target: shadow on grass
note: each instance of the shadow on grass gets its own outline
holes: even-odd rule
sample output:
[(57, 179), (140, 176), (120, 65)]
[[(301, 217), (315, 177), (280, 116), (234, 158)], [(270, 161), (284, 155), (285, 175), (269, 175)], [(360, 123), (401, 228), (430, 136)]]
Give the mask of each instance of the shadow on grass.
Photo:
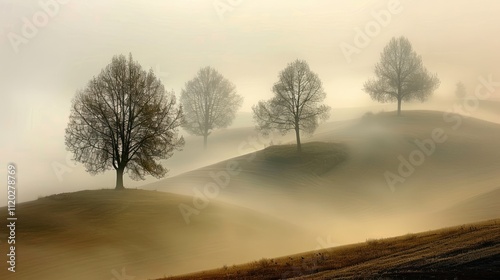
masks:
[(317, 175), (321, 175), (329, 171), (348, 158), (348, 153), (345, 145), (336, 143), (318, 142), (302, 143), (302, 152), (298, 153), (296, 144), (286, 145), (277, 145), (268, 147), (263, 151), (264, 159), (269, 162), (280, 164), (287, 168), (296, 168)]

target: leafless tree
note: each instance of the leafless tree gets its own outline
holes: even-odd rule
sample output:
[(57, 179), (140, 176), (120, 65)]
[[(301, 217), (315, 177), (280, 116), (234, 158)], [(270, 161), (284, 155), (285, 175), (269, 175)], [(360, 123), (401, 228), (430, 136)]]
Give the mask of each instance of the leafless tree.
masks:
[(440, 82), (436, 75), (431, 75), (423, 65), (421, 57), (413, 50), (411, 44), (407, 38), (403, 37), (392, 38), (381, 54), (380, 62), (376, 64), (375, 69), (376, 79), (367, 81), (364, 85), (364, 91), (368, 93), (372, 99), (385, 103), (397, 101), (398, 105), (398, 117), (401, 113), (401, 105), (402, 101), (408, 101), (417, 100), (424, 102), (439, 86)]
[(184, 109), (185, 119), (183, 126), (189, 133), (204, 137), (204, 148), (207, 149), (207, 139), (213, 130), (220, 128), (224, 128), (230, 125), (235, 117), (236, 113), (241, 106), (243, 101), (242, 97), (236, 94), (236, 89), (233, 84), (214, 69), (210, 67), (204, 67), (198, 71), (196, 77), (186, 83), (184, 88), (181, 93), (181, 103)]
[(143, 179), (147, 174), (158, 178), (164, 177), (168, 170), (163, 167), (159, 161), (171, 157), (175, 150), (180, 150), (184, 144), (183, 138), (179, 136), (177, 130), (182, 121), (182, 108), (176, 106), (176, 99), (173, 93), (165, 91), (163, 85), (151, 70), (147, 72), (143, 70), (139, 63), (133, 60), (131, 54), (128, 59), (122, 55), (113, 58), (111, 63), (101, 71), (97, 77), (92, 78), (83, 90), (78, 91), (72, 102), (71, 112), (65, 136), (65, 142), (68, 150), (74, 154), (74, 160), (83, 163), (87, 171), (93, 175), (111, 169), (116, 169), (116, 184), (115, 189), (124, 189), (123, 182), (123, 175), (125, 171), (135, 180)]
[(300, 154), (302, 150), (300, 136), (300, 131), (312, 134), (318, 126), (320, 120), (326, 120), (329, 116), (330, 107), (321, 104), (326, 96), (322, 83), (317, 74), (311, 71), (306, 61), (300, 60), (295, 60), (279, 73), (278, 80), (274, 85), (272, 89), (274, 95), (269, 101), (261, 101), (253, 107), (254, 118), (258, 127), (262, 132), (267, 133), (271, 130), (277, 130), (284, 134), (291, 130), (295, 130), (297, 146), (297, 150)]

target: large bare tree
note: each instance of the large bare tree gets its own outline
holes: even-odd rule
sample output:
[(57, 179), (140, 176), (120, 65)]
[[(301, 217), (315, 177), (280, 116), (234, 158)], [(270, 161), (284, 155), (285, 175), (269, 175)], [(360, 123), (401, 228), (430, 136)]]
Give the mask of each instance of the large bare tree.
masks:
[(253, 108), (254, 118), (258, 127), (262, 132), (267, 133), (271, 130), (277, 130), (284, 134), (291, 130), (295, 130), (298, 153), (302, 151), (300, 136), (300, 130), (310, 134), (316, 130), (320, 120), (326, 120), (329, 116), (330, 107), (323, 104), (322, 103), (326, 96), (322, 83), (317, 74), (311, 71), (306, 61), (300, 60), (295, 60), (279, 73), (278, 80), (274, 85), (272, 89), (274, 95), (269, 101), (260, 101)]
[(364, 91), (368, 93), (372, 99), (381, 102), (398, 102), (398, 117), (401, 113), (401, 105), (402, 101), (408, 101), (417, 100), (424, 102), (439, 86), (440, 82), (436, 75), (430, 74), (427, 69), (423, 66), (421, 57), (413, 51), (412, 46), (408, 39), (404, 37), (392, 38), (381, 54), (380, 62), (375, 65), (375, 73), (376, 79), (367, 81), (364, 85)]
[(210, 67), (204, 67), (198, 71), (196, 77), (186, 83), (184, 88), (181, 93), (181, 102), (184, 108), (185, 120), (183, 126), (189, 133), (204, 137), (204, 148), (207, 149), (207, 139), (213, 130), (220, 128), (224, 128), (230, 125), (235, 117), (237, 110), (241, 107), (243, 99), (241, 96), (237, 95), (235, 86), (214, 69)]
[(103, 69), (97, 77), (92, 78), (83, 90), (78, 91), (72, 102), (69, 124), (66, 129), (65, 142), (68, 150), (74, 154), (74, 160), (83, 163), (87, 171), (93, 175), (111, 169), (116, 170), (116, 184), (115, 189), (124, 189), (123, 182), (123, 175), (125, 171), (135, 180), (143, 179), (147, 174), (158, 178), (164, 177), (168, 170), (163, 167), (159, 161), (171, 157), (175, 150), (180, 150), (184, 144), (183, 138), (179, 136), (177, 131), (182, 122), (182, 108), (177, 106), (175, 95), (164, 90), (164, 86), (151, 70), (147, 72), (142, 69), (139, 63), (133, 60), (130, 54), (128, 60), (124, 55), (114, 57), (109, 65)]

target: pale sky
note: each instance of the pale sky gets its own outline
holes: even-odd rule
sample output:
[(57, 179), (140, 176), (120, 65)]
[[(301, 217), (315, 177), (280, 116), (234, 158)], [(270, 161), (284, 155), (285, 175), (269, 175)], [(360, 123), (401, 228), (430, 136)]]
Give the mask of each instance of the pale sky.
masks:
[[(383, 48), (392, 37), (404, 35), (411, 41), (416, 52), (421, 55), (425, 66), (441, 78), (441, 85), (430, 102), (452, 95), (456, 83), (462, 80), (471, 91), (480, 75), (492, 75), (500, 81), (500, 16), (500, 1), (398, 1), (268, 0), (66, 0), (0, 0), (0, 175), (4, 176), (8, 161), (16, 163), (20, 170), (20, 201), (66, 189), (70, 181), (60, 182), (54, 174), (52, 163), (59, 162), (65, 164), (64, 130), (68, 120), (71, 99), (88, 81), (110, 62), (114, 55), (131, 53), (145, 69), (153, 68), (167, 89), (172, 89), (179, 94), (185, 82), (192, 78), (201, 67), (212, 66), (236, 85), (238, 93), (244, 97), (243, 112), (249, 112), (256, 101), (271, 98), (271, 88), (279, 72), (295, 59), (304, 59), (323, 82), (327, 97), (325, 102), (334, 108), (331, 115), (335, 115), (335, 108), (369, 106), (375, 104), (362, 89), (363, 82), (372, 76), (373, 68)], [(90, 185), (94, 177), (81, 172), (81, 186)], [(347, 57), (340, 48), (347, 45), (357, 48), (357, 52)], [(365, 42), (355, 42), (363, 36), (367, 36)], [(113, 171), (108, 171), (110, 177), (113, 182)], [(369, 35), (359, 35), (368, 31)]]

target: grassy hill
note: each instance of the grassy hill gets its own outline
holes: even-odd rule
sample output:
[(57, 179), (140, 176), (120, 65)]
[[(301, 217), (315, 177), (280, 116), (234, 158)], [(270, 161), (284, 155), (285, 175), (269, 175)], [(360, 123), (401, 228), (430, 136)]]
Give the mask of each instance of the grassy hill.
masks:
[(290, 278), (297, 279), (497, 279), (500, 274), (500, 220), (493, 220), (485, 222), (469, 224), (438, 230), (390, 238), (366, 240), (366, 242), (270, 259), (263, 259), (250, 263), (190, 274), (183, 276), (164, 278), (169, 280), (206, 279), (286, 279)]
[(266, 148), (258, 155), (266, 162), (274, 165), (288, 171), (299, 172), (307, 174), (321, 175), (332, 170), (333, 168), (347, 159), (348, 153), (345, 146), (334, 143), (316, 142), (309, 142), (301, 145), (302, 147), (302, 153), (297, 153), (297, 144), (279, 145), (274, 145)]
[[(445, 118), (443, 112), (421, 111), (404, 111), (402, 117), (395, 117), (394, 112), (369, 115), (360, 120), (324, 124), (313, 137), (304, 137), (304, 155), (297, 156), (294, 145), (274, 145), (253, 153), (248, 153), (145, 186), (147, 190), (129, 190), (122, 192), (104, 190), (59, 194), (20, 204), (17, 208), (18, 271), (14, 276), (0, 270), (0, 279), (113, 279), (125, 268), (127, 275), (144, 278), (155, 278), (248, 262), (265, 258), (261, 265), (269, 267), (271, 258), (311, 250), (319, 246), (327, 247), (404, 234), (489, 219), (498, 219), (500, 211), (500, 160), (500, 125), (472, 118)], [(428, 141), (437, 128), (447, 137), (445, 141), (437, 143), (421, 164), (415, 165), (412, 174), (391, 189), (383, 175), (388, 171), (397, 173), (402, 158), (407, 159), (420, 147), (415, 141)], [(432, 258), (432, 249), (441, 243), (413, 244)], [(250, 144), (239, 129), (230, 141), (233, 145), (241, 139), (243, 146)], [(377, 267), (378, 254), (376, 259), (361, 259), (359, 273), (367, 265)], [(189, 224), (180, 211), (180, 205), (190, 207)], [(405, 251), (410, 260), (424, 255), (411, 255), (411, 248), (392, 246)], [(286, 261), (280, 264), (289, 266), (286, 271), (304, 264)], [(358, 258), (364, 257), (366, 247), (359, 247)], [(4, 206), (0, 211), (0, 218), (5, 220), (7, 211)], [(446, 255), (446, 245), (441, 254), (434, 257), (439, 259)], [(477, 247), (460, 247), (465, 253)], [(1, 251), (7, 251), (6, 243), (0, 243)], [(380, 253), (392, 253), (380, 246)], [(225, 131), (224, 135), (230, 137), (231, 131)], [(194, 153), (189, 160), (197, 161)], [(481, 235), (484, 241), (488, 235)], [(0, 238), (6, 240), (5, 233)]]
[[(14, 275), (3, 268), (0, 272), (0, 279), (54, 279), (111, 279), (125, 267), (127, 275), (135, 276), (139, 279), (172, 275), (229, 264), (243, 260), (248, 261), (265, 256), (272, 256), (278, 251), (298, 252), (314, 246), (314, 240), (298, 227), (281, 220), (251, 210), (214, 201), (210, 201), (210, 207), (200, 210), (196, 222), (186, 223), (179, 211), (179, 204), (192, 205), (192, 198), (160, 192), (140, 190), (115, 191), (111, 190), (96, 190), (54, 195), (18, 205), (17, 210), (16, 244), (17, 252), (17, 271)], [(5, 220), (7, 211), (4, 206), (0, 211), (0, 219)], [(7, 252), (7, 242), (1, 242), (0, 247), (2, 252)], [(305, 242), (292, 246), (299, 240), (312, 240), (309, 244)], [(0, 240), (7, 240), (6, 236), (2, 235)]]
[[(432, 111), (404, 111), (402, 117), (395, 117), (395, 111), (368, 116), (360, 120), (324, 124), (313, 137), (305, 138), (305, 142), (337, 143), (344, 148), (347, 158), (325, 172), (316, 173), (306, 169), (288, 168), (290, 160), (270, 162), (265, 158), (266, 150), (248, 154), (195, 170), (148, 185), (143, 187), (191, 196), (194, 189), (214, 180), (212, 175), (225, 171), (229, 162), (236, 162), (241, 169), (237, 176), (230, 176), (230, 182), (220, 193), (217, 199), (267, 213), (306, 227), (315, 229), (318, 234), (335, 236), (337, 243), (346, 244), (374, 237), (395, 235), (486, 219), (498, 218), (500, 204), (491, 205), (486, 212), (480, 197), (489, 194), (493, 202), (500, 200), (500, 173), (500, 151), (497, 147), (500, 142), (500, 124), (493, 123), (477, 119), (446, 115), (442, 112)], [(434, 143), (435, 147), (431, 155), (425, 155), (424, 162), (414, 168), (413, 173), (391, 188), (388, 184), (384, 175), (387, 171), (397, 175), (402, 158), (409, 160), (410, 153), (420, 150), (415, 141), (428, 141), (436, 129), (440, 130), (446, 139), (443, 143)], [(466, 200), (468, 205), (467, 209), (454, 206)], [(271, 147), (279, 150), (281, 146)]]

